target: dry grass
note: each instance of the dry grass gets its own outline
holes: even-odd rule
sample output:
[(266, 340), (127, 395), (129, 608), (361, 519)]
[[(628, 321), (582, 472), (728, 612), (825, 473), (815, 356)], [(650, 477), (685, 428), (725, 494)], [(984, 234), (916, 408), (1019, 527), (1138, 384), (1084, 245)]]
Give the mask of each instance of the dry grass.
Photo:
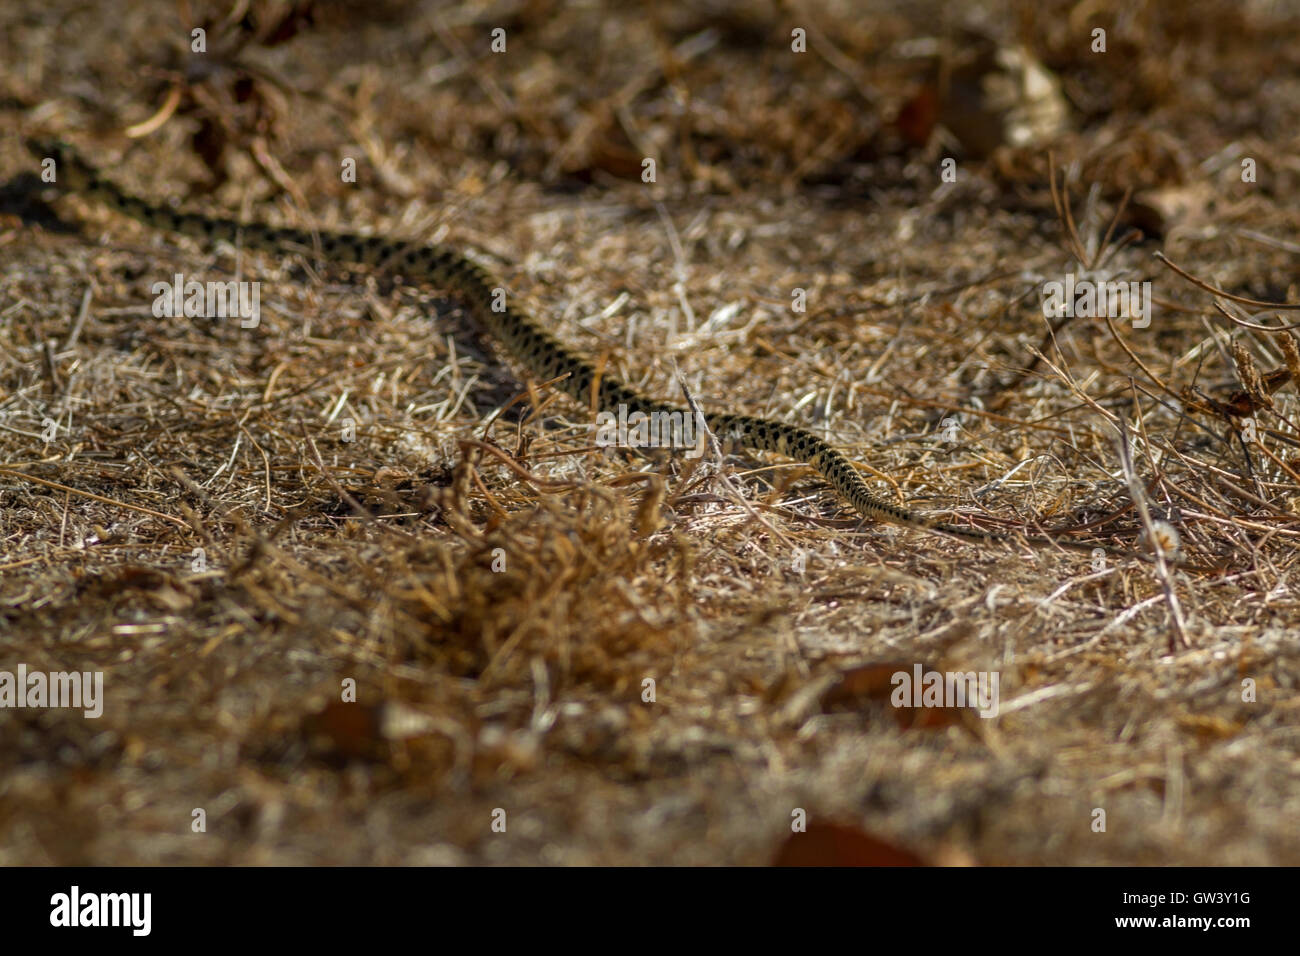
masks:
[[(1219, 287), (1257, 299), (1297, 302), (1296, 21), (1260, 6), (1121, 4), (1093, 16), (1114, 38), (1106, 58), (1091, 57), (1066, 4), (1017, 4), (1011, 14), (814, 4), (810, 22), (834, 52), (787, 53), (794, 16), (775, 3), (669, 4), (651, 20), (612, 4), (586, 13), (543, 1), (422, 8), (336, 4), (282, 43), (264, 37), (180, 83), (187, 57), (168, 45), (188, 31), (171, 4), (137, 5), (107, 28), (92, 5), (6, 4), (1, 44), (0, 374), (0, 669), (103, 670), (108, 704), (98, 721), (67, 710), (0, 710), (0, 863), (765, 863), (788, 832), (792, 809), (855, 824), (937, 861), (989, 863), (1300, 863), (1300, 752), (1296, 591), (1297, 397), (1286, 385), (1257, 413), (1264, 446), (1242, 446), (1215, 404), (1252, 385), (1234, 346), (1265, 373), (1286, 366), (1280, 335), (1230, 325), (1209, 295), (1162, 266), (1155, 251)], [(593, 447), (590, 414), (515, 374), (440, 292), (318, 268), (310, 256), (235, 258), (38, 189), (19, 132), (63, 135), (137, 192), (278, 219), (439, 238), (484, 250), (562, 335), (653, 393), (677, 396), (674, 363), (702, 403), (768, 415), (817, 428), (862, 461), (882, 495), (993, 528), (1075, 528), (1088, 540), (1131, 547), (1143, 531), (1115, 444), (1123, 420), (1150, 516), (1175, 526), (1188, 560), (1167, 577), (1187, 622), (1179, 642), (1168, 593), (1152, 565), (1041, 549), (986, 547), (856, 522), (806, 466), (737, 454), (725, 461), (760, 518), (738, 502), (711, 462)], [(891, 120), (925, 72), (913, 42), (974, 21), (995, 37), (1024, 39), (1062, 79), (1075, 126), (1052, 147), (1087, 259), (1132, 189), (1107, 268), (1152, 283), (1162, 307), (1147, 330), (1081, 317), (1047, 337), (1038, 290), (1079, 266), (1051, 197), (1048, 151), (1002, 149), (937, 189), (938, 151), (905, 148)], [(1000, 672), (1001, 717), (903, 729), (869, 698), (830, 703), (835, 674), (874, 660)], [(262, 282), (262, 323), (153, 318), (150, 285), (179, 273)], [(153, 116), (175, 88), (176, 113), (134, 144), (120, 132)], [(641, 156), (660, 157), (658, 183), (639, 182)], [(485, 52), (492, 27), (508, 29), (508, 53)], [(343, 156), (358, 159), (358, 184), (338, 182)], [(1134, 222), (1159, 234), (1114, 248)], [(342, 680), (357, 682), (359, 704), (337, 703)], [(1258, 182), (1241, 183), (1240, 158), (1258, 160)], [(207, 834), (189, 832), (193, 808), (207, 810)], [(791, 311), (792, 289), (808, 289), (808, 312)], [(949, 416), (961, 424), (957, 443), (940, 440)], [(491, 831), (493, 809), (508, 811), (507, 833)]]

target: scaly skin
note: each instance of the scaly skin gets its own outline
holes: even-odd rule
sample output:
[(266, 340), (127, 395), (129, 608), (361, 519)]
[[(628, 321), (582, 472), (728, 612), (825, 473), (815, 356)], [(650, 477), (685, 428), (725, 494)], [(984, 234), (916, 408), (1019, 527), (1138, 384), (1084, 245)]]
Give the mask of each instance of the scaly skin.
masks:
[[(319, 250), (326, 260), (369, 266), (451, 291), (523, 367), (545, 382), (566, 375), (554, 386), (585, 406), (591, 402), (596, 368), (566, 347), (523, 308), (507, 303), (502, 311), (493, 310), (494, 290), (500, 285), (487, 270), (453, 248), (343, 232), (315, 232), (175, 210), (127, 193), (82, 159), (71, 146), (58, 141), (28, 140), (27, 146), (39, 159), (54, 158), (58, 184), (153, 228), (278, 254), (288, 251), (287, 246)], [(774, 453), (812, 465), (861, 516), (983, 543), (1024, 541), (1033, 544), (1128, 555), (1120, 549), (1036, 535), (1011, 536), (960, 526), (933, 519), (881, 499), (871, 491), (851, 461), (833, 446), (804, 428), (769, 419), (724, 413), (705, 413), (705, 421), (713, 434), (732, 438), (753, 449)], [(686, 409), (650, 399), (609, 375), (601, 375), (595, 397), (598, 408), (615, 412), (620, 404), (631, 411), (691, 413)]]

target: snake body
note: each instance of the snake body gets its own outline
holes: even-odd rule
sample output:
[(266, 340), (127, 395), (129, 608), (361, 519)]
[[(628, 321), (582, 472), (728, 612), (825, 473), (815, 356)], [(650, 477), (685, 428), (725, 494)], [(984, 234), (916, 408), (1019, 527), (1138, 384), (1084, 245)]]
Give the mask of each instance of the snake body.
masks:
[[(107, 178), (65, 142), (29, 139), (27, 146), (37, 157), (55, 161), (56, 183), (155, 229), (282, 254), (294, 247), (316, 249), (329, 261), (372, 267), (451, 291), (519, 364), (543, 381), (554, 381), (554, 386), (585, 406), (594, 401), (599, 409), (616, 412), (621, 404), (630, 412), (693, 414), (686, 409), (649, 398), (612, 376), (599, 374), (594, 366), (558, 340), (525, 308), (507, 301), (502, 308), (498, 282), (489, 271), (454, 248), (441, 244), (416, 244), (398, 239), (345, 232), (319, 232), (177, 210), (133, 195)], [(730, 437), (755, 450), (773, 453), (809, 464), (863, 517), (983, 543), (1019, 541), (1088, 550), (1098, 546), (1037, 535), (1012, 536), (956, 525), (930, 518), (874, 495), (849, 458), (810, 430), (775, 420), (731, 413), (704, 413), (705, 422), (714, 435)]]

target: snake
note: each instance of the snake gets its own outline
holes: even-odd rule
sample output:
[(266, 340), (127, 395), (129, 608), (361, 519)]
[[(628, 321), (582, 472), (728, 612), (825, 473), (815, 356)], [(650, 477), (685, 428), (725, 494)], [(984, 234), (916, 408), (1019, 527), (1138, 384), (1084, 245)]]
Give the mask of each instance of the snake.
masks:
[[(696, 415), (695, 411), (648, 397), (614, 376), (600, 373), (594, 364), (559, 340), (528, 307), (501, 297), (501, 284), (491, 271), (454, 246), (342, 231), (317, 231), (181, 210), (134, 195), (108, 178), (69, 144), (58, 139), (28, 138), (25, 145), (39, 160), (54, 160), (54, 183), (153, 229), (280, 255), (312, 247), (328, 262), (371, 268), (450, 292), (522, 368), (580, 403), (614, 413), (623, 405), (626, 413)], [(809, 429), (773, 419), (729, 412), (703, 412), (704, 423), (714, 435), (725, 436), (753, 450), (777, 455), (809, 465), (860, 517), (982, 544), (1018, 543), (1129, 555), (1127, 550), (1036, 533), (1003, 533), (950, 523), (887, 501), (873, 492), (849, 457)]]

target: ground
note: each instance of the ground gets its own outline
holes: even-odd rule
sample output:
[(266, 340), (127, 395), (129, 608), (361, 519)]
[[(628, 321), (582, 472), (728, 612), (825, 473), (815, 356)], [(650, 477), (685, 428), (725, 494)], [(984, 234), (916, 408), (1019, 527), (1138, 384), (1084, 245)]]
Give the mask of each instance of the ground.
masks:
[[(67, 708), (0, 708), (0, 864), (763, 864), (808, 850), (813, 862), (882, 862), (889, 853), (936, 864), (1294, 864), (1300, 861), (1300, 603), (1290, 581), (1300, 534), (1294, 351), (1276, 303), (1296, 303), (1300, 49), (1295, 12), (1282, 3), (603, 3), (134, 3), (111, 15), (96, 5), (29, 0), (0, 8), (0, 541), (0, 670), (102, 672), (103, 715)], [(471, 250), (566, 341), (652, 394), (698, 402), (809, 426), (855, 458), (878, 495), (961, 525), (1061, 537), (1147, 556), (962, 541), (860, 520), (807, 465), (735, 448), (720, 457), (595, 446), (592, 415), (513, 364), (448, 291), (327, 266), (306, 250), (254, 255), (155, 232), (44, 181), (24, 136), (61, 137), (132, 192), (214, 213), (436, 241)], [(998, 675), (999, 714), (892, 707), (890, 676), (913, 667)], [(261, 321), (155, 316), (153, 285), (177, 275), (260, 283)], [(1044, 316), (1044, 290), (1068, 276), (1152, 283), (1151, 319)], [(1036, 122), (988, 98), (999, 55), (1020, 47), (1041, 69)], [(1147, 522), (1180, 548), (1164, 565), (1151, 559)]]

